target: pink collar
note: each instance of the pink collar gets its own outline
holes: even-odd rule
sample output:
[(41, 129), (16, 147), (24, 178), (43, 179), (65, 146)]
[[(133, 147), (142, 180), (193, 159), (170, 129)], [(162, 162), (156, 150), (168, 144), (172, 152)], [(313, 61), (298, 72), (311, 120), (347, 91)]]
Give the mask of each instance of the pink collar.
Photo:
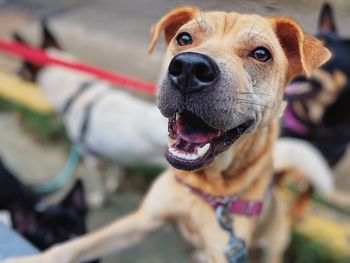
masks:
[(292, 105), (288, 105), (285, 111), (284, 117), (283, 118), (284, 122), (284, 126), (290, 130), (296, 132), (296, 133), (305, 135), (306, 134), (309, 132), (309, 128), (300, 120), (296, 117), (292, 107), (290, 106)]
[(182, 180), (179, 176), (175, 175), (176, 180), (181, 184), (186, 187), (186, 189), (202, 198), (205, 201), (215, 210), (219, 207), (228, 205), (229, 211), (233, 214), (243, 215), (250, 217), (257, 216), (261, 213), (263, 206), (263, 201), (245, 200), (240, 198), (235, 194), (227, 196), (217, 196), (209, 194), (205, 192), (198, 188), (189, 185)]

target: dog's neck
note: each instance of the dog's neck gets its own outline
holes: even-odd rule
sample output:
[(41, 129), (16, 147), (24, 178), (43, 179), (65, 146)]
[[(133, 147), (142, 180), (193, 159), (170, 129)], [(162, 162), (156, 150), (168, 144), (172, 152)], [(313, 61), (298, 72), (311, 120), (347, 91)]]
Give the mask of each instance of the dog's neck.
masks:
[(273, 146), (278, 134), (278, 125), (277, 120), (271, 123), (268, 127), (261, 128), (253, 134), (248, 134), (234, 144), (225, 154), (232, 157), (230, 163), (226, 169), (221, 171), (216, 168), (220, 166), (215, 164), (221, 161), (220, 156), (213, 164), (206, 168), (198, 171), (189, 172), (177, 170), (176, 173), (185, 182), (190, 185), (198, 188), (210, 194), (217, 195), (229, 195), (243, 192), (242, 197), (253, 200), (261, 199), (264, 195), (270, 183), (273, 174), (272, 159), (272, 152)]

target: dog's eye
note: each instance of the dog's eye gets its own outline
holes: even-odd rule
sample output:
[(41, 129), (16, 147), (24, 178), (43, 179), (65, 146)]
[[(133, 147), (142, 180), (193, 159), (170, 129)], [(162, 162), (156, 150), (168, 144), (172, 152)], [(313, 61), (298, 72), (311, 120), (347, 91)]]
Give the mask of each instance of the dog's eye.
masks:
[(183, 46), (192, 44), (193, 41), (191, 36), (190, 34), (186, 32), (181, 32), (183, 33), (178, 34), (175, 40), (176, 40), (176, 42), (179, 46)]
[(267, 62), (271, 60), (272, 58), (271, 53), (266, 48), (262, 47), (258, 47), (251, 53), (251, 57), (252, 57), (257, 60), (261, 62)]

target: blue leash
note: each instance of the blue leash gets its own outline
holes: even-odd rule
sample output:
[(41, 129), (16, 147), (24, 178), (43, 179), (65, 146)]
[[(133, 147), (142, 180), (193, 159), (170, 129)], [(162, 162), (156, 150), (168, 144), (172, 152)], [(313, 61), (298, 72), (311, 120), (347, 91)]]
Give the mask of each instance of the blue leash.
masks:
[(64, 167), (63, 168), (57, 176), (50, 181), (41, 185), (36, 186), (32, 186), (32, 189), (36, 192), (40, 194), (48, 194), (56, 191), (59, 189), (73, 176), (79, 162), (80, 158), (80, 153), (76, 146), (74, 144), (71, 148), (69, 155)]

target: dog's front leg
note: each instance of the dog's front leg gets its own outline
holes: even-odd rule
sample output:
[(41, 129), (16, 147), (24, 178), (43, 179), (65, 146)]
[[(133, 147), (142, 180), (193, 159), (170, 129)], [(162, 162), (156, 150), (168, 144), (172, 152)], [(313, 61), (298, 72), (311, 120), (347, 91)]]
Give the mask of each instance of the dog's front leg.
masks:
[(132, 245), (141, 240), (150, 232), (161, 226), (163, 222), (147, 215), (141, 209), (97, 231), (68, 242), (53, 247), (42, 254), (35, 256), (21, 258), (5, 261), (7, 263), (76, 263), (94, 259), (113, 252), (117, 252)]
[(85, 174), (84, 179), (87, 191), (87, 202), (90, 208), (97, 208), (101, 206), (105, 200), (106, 196), (106, 192), (104, 184), (104, 178), (103, 173), (105, 172), (104, 169), (101, 169), (102, 165), (102, 161), (96, 157), (88, 154), (84, 154)]
[(131, 246), (140, 241), (150, 232), (155, 230), (163, 224), (163, 220), (158, 220), (144, 213), (142, 208), (134, 213), (113, 223), (110, 225), (98, 231), (77, 239), (69, 243), (64, 244), (60, 246), (52, 248), (53, 253), (57, 254), (57, 250), (61, 255), (67, 253), (71, 254), (71, 259), (67, 262), (80, 262), (94, 259), (113, 252), (117, 252)]

